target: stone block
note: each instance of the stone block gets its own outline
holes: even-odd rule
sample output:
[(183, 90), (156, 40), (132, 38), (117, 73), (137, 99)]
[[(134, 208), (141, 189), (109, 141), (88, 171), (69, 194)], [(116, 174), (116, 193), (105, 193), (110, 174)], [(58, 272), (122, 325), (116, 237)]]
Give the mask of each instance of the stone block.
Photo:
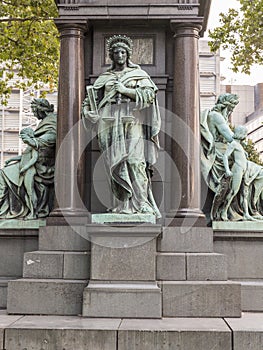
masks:
[(131, 318), (161, 318), (162, 314), (161, 296), (161, 292), (156, 283), (147, 282), (143, 283), (127, 282), (120, 283), (106, 282), (95, 282), (91, 281), (85, 289), (83, 297), (83, 316), (92, 317)]
[(145, 243), (141, 243), (137, 238), (125, 237), (109, 237), (106, 241), (104, 238), (101, 245), (92, 243), (91, 258), (91, 279), (96, 280), (108, 280), (119, 281), (123, 280), (144, 281), (154, 281), (156, 278), (156, 261), (155, 257), (156, 251), (156, 240), (152, 239)]
[(225, 256), (221, 254), (211, 253), (186, 253), (187, 269), (187, 280), (198, 281), (214, 280), (218, 281), (223, 280), (227, 280), (227, 264)]
[(24, 235), (22, 231), (20, 236), (18, 231), (16, 235), (12, 235), (12, 230), (8, 230), (7, 234), (10, 233), (10, 236), (3, 236), (4, 232), (0, 233), (0, 276), (9, 277), (21, 277), (23, 272), (23, 257), (25, 252), (36, 250), (38, 249), (38, 240), (37, 236), (33, 237), (29, 237)]
[(233, 236), (225, 237), (220, 237), (220, 240), (216, 238), (214, 246), (215, 246), (215, 251), (219, 253), (225, 254), (227, 258), (228, 272), (228, 279), (263, 279), (263, 247), (262, 232), (259, 238), (255, 237), (250, 237), (250, 234), (245, 234), (241, 237), (236, 238)]
[(53, 251), (90, 251), (90, 238), (88, 234), (85, 226), (49, 226), (40, 229), (39, 236), (39, 250), (46, 251), (48, 250)]
[(37, 350), (41, 349), (60, 350), (84, 350), (89, 349), (94, 350), (98, 349), (109, 350), (116, 350), (117, 336), (117, 330), (121, 321), (119, 320), (92, 319), (92, 320), (79, 317), (46, 316), (25, 316), (6, 329), (5, 334), (5, 350), (19, 350), (24, 349)]
[(0, 350), (4, 349), (6, 350), (4, 342), (5, 334), (4, 336), (5, 328), (6, 328), (17, 320), (21, 318), (21, 316), (12, 316), (4, 314), (0, 314)]
[(170, 282), (161, 282), (163, 298), (163, 317), (241, 317), (241, 295), (240, 284), (232, 282), (202, 282), (198, 281), (194, 282), (187, 281), (183, 282)]
[(174, 319), (165, 318), (160, 320), (123, 320), (119, 329), (118, 336), (118, 350), (173, 350), (177, 349), (184, 350), (233, 350), (231, 344), (231, 332), (224, 321), (221, 319), (215, 319), (211, 318), (207, 319), (180, 318)]
[(53, 251), (55, 252), (41, 251), (37, 251), (33, 252), (27, 253), (24, 256), (24, 260), (23, 277), (26, 278), (55, 279), (63, 278), (63, 252)]
[(158, 251), (163, 252), (181, 252), (204, 253), (213, 252), (213, 232), (211, 228), (203, 227), (164, 227), (163, 229), (162, 238), (159, 238), (158, 243)]
[(263, 338), (263, 313), (256, 314), (258, 313), (243, 313), (240, 319), (227, 318), (226, 321), (232, 330), (233, 334), (233, 350), (262, 350)]
[(257, 280), (253, 281), (240, 281), (241, 285), (241, 294), (242, 310), (244, 311), (248, 311), (263, 312), (263, 280), (258, 281)]
[(66, 279), (77, 279), (82, 280), (82, 279), (86, 280), (90, 278), (90, 253), (88, 252), (65, 252), (64, 255), (64, 259), (63, 278)]
[(88, 281), (79, 280), (39, 279), (40, 280), (30, 279), (21, 279), (19, 280), (9, 282), (8, 288), (7, 307), (8, 314), (32, 314), (55, 315), (77, 315), (81, 313), (83, 291)]
[(7, 302), (7, 287), (9, 279), (4, 278), (0, 278), (0, 309), (6, 308)]
[(167, 281), (171, 280), (175, 281), (182, 280), (186, 280), (186, 255), (182, 253), (158, 253), (156, 258), (157, 260), (156, 265), (157, 263), (157, 280), (163, 280)]

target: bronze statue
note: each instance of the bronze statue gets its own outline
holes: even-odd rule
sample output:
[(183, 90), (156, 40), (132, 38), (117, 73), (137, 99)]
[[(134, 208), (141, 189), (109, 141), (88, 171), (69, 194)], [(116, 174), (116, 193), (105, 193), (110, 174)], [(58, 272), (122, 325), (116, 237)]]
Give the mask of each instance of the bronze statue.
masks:
[(54, 195), (54, 179), (55, 157), (56, 131), (56, 116), (54, 113), (54, 106), (49, 104), (46, 99), (39, 98), (32, 101), (31, 106), (34, 116), (41, 120), (36, 129), (26, 128), (20, 131), (20, 136), (27, 147), (21, 156), (14, 157), (6, 161), (4, 168), (0, 170), (0, 219), (6, 219), (18, 218), (31, 219), (43, 218), (49, 215), (52, 208)]
[(208, 186), (215, 193), (211, 213), (211, 220), (225, 221), (230, 220), (234, 221), (243, 220), (263, 220), (263, 167), (246, 159), (246, 154), (242, 146), (241, 142), (246, 136), (245, 130), (241, 127), (236, 128), (235, 135), (230, 128), (228, 119), (233, 110), (238, 103), (238, 96), (229, 93), (220, 95), (215, 106), (212, 110), (205, 110), (201, 116), (201, 140), (202, 144), (201, 161), (201, 167), (203, 176)]
[(152, 166), (156, 161), (158, 146), (158, 134), (160, 130), (160, 115), (156, 96), (157, 88), (147, 73), (137, 65), (131, 62), (132, 44), (131, 39), (124, 35), (115, 35), (107, 40), (107, 46), (112, 63), (111, 67), (104, 73), (100, 75), (93, 86), (87, 86), (87, 94), (82, 106), (82, 112), (84, 123), (96, 124), (100, 149), (103, 155), (107, 174), (110, 180), (114, 201), (113, 207), (108, 210), (112, 212), (128, 214), (139, 213), (145, 213), (154, 214), (157, 218), (161, 217), (153, 196), (151, 186), (151, 180)]

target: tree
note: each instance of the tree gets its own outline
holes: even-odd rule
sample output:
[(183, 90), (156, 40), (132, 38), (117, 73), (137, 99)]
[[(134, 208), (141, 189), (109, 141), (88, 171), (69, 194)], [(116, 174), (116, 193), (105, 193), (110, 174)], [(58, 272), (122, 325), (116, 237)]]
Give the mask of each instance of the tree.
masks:
[(226, 14), (220, 13), (220, 21), (221, 25), (208, 33), (211, 39), (210, 44), (212, 51), (219, 50), (220, 46), (224, 49), (230, 49), (231, 53), (232, 70), (236, 72), (240, 71), (249, 74), (252, 64), (263, 64), (263, 0), (238, 0), (240, 3), (240, 11), (231, 8)]
[(19, 78), (15, 82), (14, 86), (25, 89), (29, 86), (33, 86), (37, 89), (46, 84), (51, 91), (56, 87), (58, 78), (59, 50), (59, 43), (58, 32), (52, 19), (58, 15), (56, 6), (54, 0), (2, 0), (0, 3), (0, 44), (1, 48), (0, 55), (0, 94), (1, 102), (6, 104), (7, 98), (12, 89), (8, 86), (8, 81), (14, 77), (14, 71), (15, 69)]
[(255, 145), (251, 139), (247, 139), (243, 144), (243, 146), (248, 155), (248, 160), (252, 161), (260, 165), (263, 165), (263, 163), (260, 158), (260, 154), (259, 153), (255, 147)]

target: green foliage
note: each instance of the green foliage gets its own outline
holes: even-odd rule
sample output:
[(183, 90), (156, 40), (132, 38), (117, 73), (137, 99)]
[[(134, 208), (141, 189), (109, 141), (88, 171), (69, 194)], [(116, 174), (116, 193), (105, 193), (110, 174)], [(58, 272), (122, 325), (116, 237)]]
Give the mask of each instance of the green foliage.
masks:
[(250, 68), (252, 64), (263, 64), (263, 0), (238, 0), (241, 6), (240, 11), (230, 8), (227, 14), (220, 13), (220, 21), (221, 25), (212, 31), (209, 31), (209, 35), (211, 39), (210, 46), (213, 51), (219, 50), (220, 46), (224, 49), (230, 49), (231, 53), (232, 70), (236, 72), (240, 71), (249, 74), (250, 72)]
[[(37, 89), (41, 87), (40, 82), (47, 85), (50, 90), (56, 88), (58, 77), (59, 53), (59, 43), (58, 32), (52, 19), (58, 15), (56, 6), (54, 0), (2, 0), (0, 3), (0, 45), (2, 49), (0, 52), (0, 97), (2, 103), (6, 103), (10, 89), (7, 82), (14, 77), (14, 68), (18, 74), (18, 78), (13, 86), (25, 89), (29, 86), (33, 86)], [(21, 84), (22, 78), (25, 79)]]
[(256, 149), (254, 144), (252, 140), (249, 139), (242, 143), (242, 144), (244, 148), (248, 155), (248, 160), (252, 161), (260, 165), (263, 165), (263, 163), (260, 159), (260, 157), (259, 153)]

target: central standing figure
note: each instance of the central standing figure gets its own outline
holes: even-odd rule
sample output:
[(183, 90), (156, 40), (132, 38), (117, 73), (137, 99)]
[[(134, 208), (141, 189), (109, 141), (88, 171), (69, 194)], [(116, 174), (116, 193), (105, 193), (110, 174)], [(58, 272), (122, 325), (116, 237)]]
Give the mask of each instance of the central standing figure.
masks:
[(104, 73), (100, 75), (93, 86), (87, 86), (87, 94), (82, 106), (82, 114), (84, 122), (88, 121), (97, 125), (99, 147), (103, 155), (107, 173), (109, 177), (114, 198), (114, 205), (109, 210), (115, 213), (131, 214), (136, 213), (154, 214), (157, 218), (161, 216), (152, 194), (151, 183), (152, 165), (156, 162), (158, 147), (158, 134), (160, 130), (160, 115), (156, 95), (158, 89), (147, 73), (130, 61), (132, 50), (132, 42), (130, 38), (124, 35), (115, 35), (107, 40), (107, 47), (112, 63), (111, 67)]

